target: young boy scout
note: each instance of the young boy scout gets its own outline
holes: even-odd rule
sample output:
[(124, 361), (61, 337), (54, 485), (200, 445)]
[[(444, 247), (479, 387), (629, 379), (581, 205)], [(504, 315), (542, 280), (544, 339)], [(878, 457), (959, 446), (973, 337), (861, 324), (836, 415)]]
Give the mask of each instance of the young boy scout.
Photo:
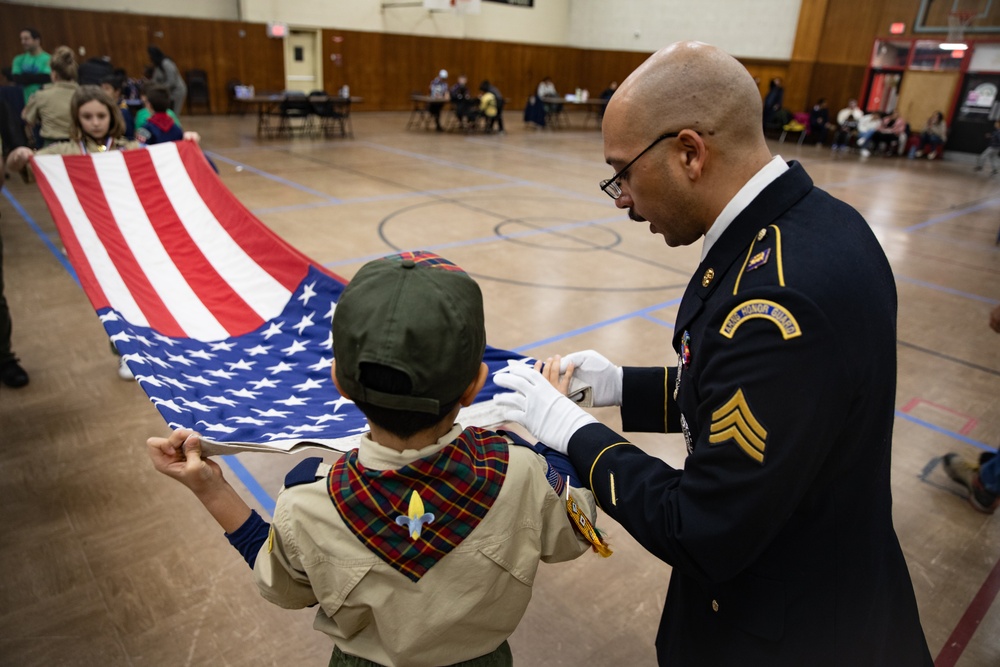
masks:
[[(408, 253), (367, 263), (346, 287), (336, 307), (333, 323), (334, 381), (342, 396), (352, 399), (369, 420), (370, 434), (331, 467), (317, 458), (305, 460), (288, 473), (270, 527), (228, 486), (217, 463), (201, 457), (199, 436), (185, 429), (147, 443), (156, 469), (186, 484), (211, 512), (252, 567), (262, 596), (286, 609), (318, 605), (315, 627), (331, 636), (336, 644), (330, 665), (510, 665), (511, 655), (507, 640), (527, 608), (538, 561), (555, 562), (577, 558), (591, 546), (567, 515), (564, 481), (541, 456), (500, 433), (454, 423), (460, 407), (470, 405), (486, 381), (484, 315), (480, 288), (468, 275), (448, 261), (427, 253)], [(595, 503), (589, 491), (573, 488), (571, 496), (592, 522)]]

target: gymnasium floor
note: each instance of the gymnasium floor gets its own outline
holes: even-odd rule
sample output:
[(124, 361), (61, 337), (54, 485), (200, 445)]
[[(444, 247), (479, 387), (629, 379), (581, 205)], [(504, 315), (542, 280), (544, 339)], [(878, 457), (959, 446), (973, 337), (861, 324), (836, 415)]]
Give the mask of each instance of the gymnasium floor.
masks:
[[(163, 421), (135, 383), (119, 380), (103, 328), (65, 267), (54, 226), (36, 188), (15, 179), (0, 198), (6, 292), (14, 320), (14, 348), (32, 378), (25, 389), (0, 388), (0, 482), (5, 534), (0, 550), (0, 665), (327, 665), (331, 642), (311, 628), (312, 610), (282, 611), (259, 598), (245, 565), (187, 489), (155, 473), (145, 453), (145, 437), (167, 432)], [(678, 299), (697, 264), (701, 245), (672, 250), (613, 206), (596, 184), (612, 172), (603, 162), (600, 133), (592, 129), (526, 130), (512, 110), (506, 137), (405, 131), (405, 113), (355, 113), (355, 140), (256, 140), (252, 116), (187, 119), (220, 169), (223, 181), (259, 218), (292, 244), (347, 279), (368, 259), (402, 249), (433, 249), (473, 273), (484, 289), (489, 342), (538, 357), (594, 347), (619, 364), (669, 364), (675, 357), (669, 345)], [(895, 271), (899, 298), (899, 369), (893, 472), (895, 525), (908, 561), (929, 645), (939, 666), (997, 667), (1000, 657), (1000, 518), (974, 512), (940, 469), (937, 458), (952, 450), (971, 457), (1000, 443), (1000, 337), (988, 328), (989, 310), (1000, 302), (1000, 178), (973, 172), (968, 162), (870, 159), (787, 143), (772, 150), (802, 162), (818, 186), (858, 208), (879, 236)], [(565, 565), (541, 566), (528, 614), (510, 640), (517, 665), (654, 665), (653, 639), (671, 568), (642, 551), (613, 521), (603, 519), (616, 552), (608, 561), (589, 556)], [(243, 453), (224, 462), (227, 476), (256, 508), (271, 505), (293, 457)], [(677, 467), (684, 463), (682, 437), (638, 437), (636, 442)], [(598, 418), (618, 427), (615, 410), (602, 409)]]

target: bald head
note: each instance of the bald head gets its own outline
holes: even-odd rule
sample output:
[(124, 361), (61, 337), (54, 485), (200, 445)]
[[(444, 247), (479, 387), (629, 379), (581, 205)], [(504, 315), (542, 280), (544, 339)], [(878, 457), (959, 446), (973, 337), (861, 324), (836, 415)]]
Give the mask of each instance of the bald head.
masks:
[(664, 132), (690, 128), (716, 140), (719, 148), (727, 152), (765, 147), (761, 123), (762, 107), (757, 86), (743, 65), (717, 47), (697, 42), (679, 42), (664, 48), (649, 58), (624, 81), (608, 105), (606, 115), (606, 130), (637, 134), (642, 137), (654, 137)]

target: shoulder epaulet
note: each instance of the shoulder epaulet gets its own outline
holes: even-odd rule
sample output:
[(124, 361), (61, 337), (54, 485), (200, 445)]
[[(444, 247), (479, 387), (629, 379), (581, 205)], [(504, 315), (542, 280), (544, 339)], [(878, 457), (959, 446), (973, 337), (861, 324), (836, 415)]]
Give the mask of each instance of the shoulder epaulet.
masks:
[(322, 457), (310, 457), (303, 460), (288, 472), (284, 481), (284, 486), (287, 488), (302, 484), (314, 482), (317, 478), (324, 476), (319, 470), (323, 462)]

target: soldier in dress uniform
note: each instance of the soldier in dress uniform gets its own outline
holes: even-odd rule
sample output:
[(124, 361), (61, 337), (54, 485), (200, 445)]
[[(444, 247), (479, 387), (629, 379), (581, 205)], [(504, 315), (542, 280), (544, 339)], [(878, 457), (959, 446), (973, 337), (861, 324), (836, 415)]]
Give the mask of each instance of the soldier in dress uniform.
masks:
[(702, 260), (682, 297), (672, 343), (678, 359), (667, 367), (620, 368), (592, 350), (568, 355), (577, 377), (593, 386), (594, 405), (620, 405), (624, 431), (683, 432), (689, 453), (682, 471), (640, 450), (552, 388), (540, 373), (517, 367), (496, 381), (515, 392), (496, 396), (510, 420), (520, 422), (545, 444), (565, 451), (603, 509), (650, 551), (674, 567), (656, 642), (660, 665), (931, 666), (908, 570), (891, 521), (890, 462), (896, 371), (896, 292), (890, 266), (865, 220), (852, 208), (815, 187), (801, 165), (770, 155), (759, 122), (761, 103), (751, 76), (739, 62), (711, 45), (687, 42), (665, 47), (633, 72), (609, 101), (603, 124), (605, 159), (617, 173), (600, 185), (633, 220), (646, 223), (672, 247), (703, 241)]

